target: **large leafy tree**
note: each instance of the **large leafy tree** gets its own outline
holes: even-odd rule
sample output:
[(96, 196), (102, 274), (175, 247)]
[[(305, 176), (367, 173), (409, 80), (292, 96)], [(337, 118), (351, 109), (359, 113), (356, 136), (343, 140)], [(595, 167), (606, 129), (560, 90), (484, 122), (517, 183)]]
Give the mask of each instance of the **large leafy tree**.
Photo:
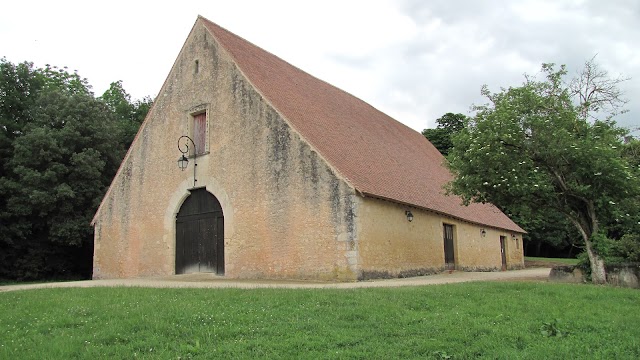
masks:
[(146, 116), (152, 105), (152, 100), (149, 96), (139, 100), (132, 101), (130, 95), (125, 90), (122, 85), (122, 81), (111, 82), (109, 89), (98, 99), (104, 102), (115, 116), (118, 123), (120, 142), (124, 144), (126, 149), (130, 146), (141, 124)]
[(117, 112), (102, 100), (94, 97), (88, 82), (76, 73), (50, 66), (35, 68), (31, 63), (13, 64), (2, 58), (0, 65), (0, 278), (31, 279), (54, 277), (88, 277), (91, 272), (93, 235), (89, 222), (115, 172), (124, 153), (126, 144)]
[(422, 134), (446, 157), (453, 146), (452, 137), (460, 131), (463, 127), (466, 116), (462, 114), (447, 113), (436, 120), (437, 124), (437, 127), (433, 129), (423, 129)]
[[(612, 243), (611, 256), (613, 261), (624, 263), (640, 263), (640, 222), (638, 218), (630, 215), (640, 213), (640, 193), (635, 196), (626, 198), (620, 204), (618, 215), (613, 219), (611, 219), (608, 225), (612, 237), (619, 240)], [(640, 169), (640, 141), (629, 136), (625, 138), (625, 143), (623, 149), (623, 155), (627, 160), (632, 168)]]
[(513, 220), (524, 229), (527, 231), (525, 239), (525, 254), (532, 256), (556, 256), (559, 254), (566, 256), (575, 255), (573, 252), (576, 245), (579, 241), (579, 235), (573, 225), (567, 220), (565, 216), (554, 209), (550, 208), (542, 208), (526, 202), (513, 203), (513, 202), (504, 206), (500, 204), (495, 204)]
[(16, 186), (12, 178), (13, 174), (8, 164), (12, 157), (14, 140), (24, 133), (24, 128), (31, 118), (30, 111), (35, 101), (34, 92), (43, 87), (43, 79), (38, 76), (32, 64), (26, 63), (15, 65), (2, 58), (0, 62), (0, 276), (6, 276), (12, 263), (12, 250), (20, 237), (27, 232), (29, 225), (25, 218), (15, 218), (8, 207), (8, 201)]
[[(549, 209), (543, 211), (539, 208), (533, 207), (526, 203), (508, 204), (493, 203), (506, 213), (524, 229), (528, 232), (526, 250), (539, 255), (543, 245), (558, 250), (565, 249), (573, 245), (575, 237), (575, 231), (564, 217), (557, 212)], [(447, 156), (453, 147), (453, 137), (464, 128), (467, 117), (461, 113), (456, 114), (449, 112), (436, 120), (437, 127), (432, 129), (425, 129), (422, 133), (443, 155)]]
[[(490, 102), (476, 107), (477, 113), (454, 138), (454, 148), (449, 157), (449, 167), (456, 176), (449, 186), (450, 191), (461, 196), (467, 202), (490, 202), (509, 207), (525, 203), (532, 208), (552, 210), (563, 215), (580, 233), (591, 265), (592, 279), (595, 283), (606, 283), (604, 260), (606, 253), (605, 225), (613, 220), (627, 215), (620, 208), (620, 204), (639, 193), (638, 168), (632, 166), (622, 155), (624, 130), (616, 126), (609, 116), (617, 112), (616, 100), (621, 93), (612, 93), (616, 98), (595, 102), (596, 94), (602, 99), (607, 95), (599, 92), (600, 87), (592, 82), (584, 80), (585, 88), (580, 87), (580, 81), (571, 82), (572, 86), (565, 85), (566, 70), (563, 66), (557, 70), (551, 63), (542, 66), (543, 80), (527, 77), (522, 86), (505, 89), (493, 94), (485, 86), (481, 92)], [(614, 105), (604, 115), (603, 121), (597, 118), (604, 109), (601, 104)], [(575, 95), (586, 94), (586, 98)]]

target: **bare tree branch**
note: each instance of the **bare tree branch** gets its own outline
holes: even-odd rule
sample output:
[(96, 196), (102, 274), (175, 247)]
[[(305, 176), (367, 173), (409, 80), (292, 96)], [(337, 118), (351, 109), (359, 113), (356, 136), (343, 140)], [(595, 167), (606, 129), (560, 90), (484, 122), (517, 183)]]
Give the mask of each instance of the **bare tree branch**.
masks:
[(596, 55), (591, 60), (586, 61), (583, 68), (574, 79), (570, 82), (569, 87), (572, 96), (577, 98), (579, 111), (581, 116), (584, 120), (591, 119), (597, 119), (597, 114), (603, 114), (607, 120), (629, 111), (623, 108), (630, 101), (623, 97), (624, 93), (619, 88), (620, 84), (632, 78), (621, 75), (614, 77), (610, 77), (607, 71), (602, 69), (595, 61)]

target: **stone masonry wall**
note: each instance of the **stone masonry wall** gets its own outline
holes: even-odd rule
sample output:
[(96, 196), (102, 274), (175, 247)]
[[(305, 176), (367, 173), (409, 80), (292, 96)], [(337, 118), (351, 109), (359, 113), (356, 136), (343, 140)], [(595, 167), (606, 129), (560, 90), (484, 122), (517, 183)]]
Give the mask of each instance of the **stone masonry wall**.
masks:
[(271, 106), (251, 85), (199, 21), (195, 25), (137, 137), (96, 217), (95, 230), (94, 278), (136, 277), (173, 274), (175, 270), (175, 216), (193, 184), (193, 157), (184, 173), (178, 169), (176, 162), (180, 154), (176, 142), (181, 135), (191, 135), (190, 118), (195, 111), (206, 111), (208, 119), (208, 153), (197, 157), (197, 187), (203, 186), (221, 201), (225, 219), (225, 276), (232, 278), (287, 278), (337, 280), (354, 280), (357, 275), (355, 245), (357, 241), (354, 220), (354, 192)]
[[(507, 267), (511, 269), (524, 268), (524, 258), (521, 243), (521, 234), (517, 234), (520, 242), (518, 247), (510, 233), (501, 230), (488, 228), (464, 222), (427, 211), (372, 198), (359, 199), (357, 220), (358, 238), (358, 263), (360, 270), (359, 277), (363, 279), (385, 277), (402, 277), (428, 274), (442, 271), (445, 265), (444, 254), (443, 225), (450, 224), (454, 226), (454, 244), (456, 263), (456, 269), (474, 271), (496, 271), (502, 268), (499, 236), (506, 236)], [(405, 214), (406, 209), (413, 213), (413, 221), (409, 222)], [(481, 229), (485, 229), (486, 235), (482, 236)]]

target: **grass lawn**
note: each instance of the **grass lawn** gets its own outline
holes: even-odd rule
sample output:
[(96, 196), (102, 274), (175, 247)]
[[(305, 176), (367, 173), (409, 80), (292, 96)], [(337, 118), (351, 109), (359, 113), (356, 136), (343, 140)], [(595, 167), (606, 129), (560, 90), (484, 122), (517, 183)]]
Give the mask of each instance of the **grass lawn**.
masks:
[(525, 261), (537, 262), (552, 263), (559, 265), (575, 265), (577, 264), (579, 260), (574, 258), (555, 258), (535, 257), (531, 257), (527, 256), (526, 258), (525, 256)]
[(476, 358), (499, 359), (640, 359), (640, 290), (596, 286), (522, 282), (478, 282), (472, 283), (386, 289), (314, 289), (310, 290), (274, 289), (165, 289), (131, 288), (44, 289), (0, 293), (0, 359), (134, 359), (242, 358), (369, 359), (467, 359)]

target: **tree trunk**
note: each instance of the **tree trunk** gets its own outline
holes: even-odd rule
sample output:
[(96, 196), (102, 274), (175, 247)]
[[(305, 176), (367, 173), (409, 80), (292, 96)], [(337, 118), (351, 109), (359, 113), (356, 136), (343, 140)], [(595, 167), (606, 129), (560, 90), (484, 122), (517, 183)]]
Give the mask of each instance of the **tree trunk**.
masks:
[(598, 224), (595, 218), (593, 207), (590, 208), (591, 222), (591, 227), (584, 225), (586, 222), (581, 222), (570, 216), (568, 216), (569, 220), (577, 227), (584, 240), (587, 253), (590, 263), (592, 284), (607, 284), (606, 275), (606, 271), (603, 258), (594, 250), (591, 237), (597, 233), (598, 229)]
[(585, 238), (585, 243), (588, 257), (590, 261), (591, 273), (592, 282), (595, 284), (607, 284), (606, 276), (606, 272), (604, 264), (604, 260), (593, 250), (593, 245), (590, 239)]

